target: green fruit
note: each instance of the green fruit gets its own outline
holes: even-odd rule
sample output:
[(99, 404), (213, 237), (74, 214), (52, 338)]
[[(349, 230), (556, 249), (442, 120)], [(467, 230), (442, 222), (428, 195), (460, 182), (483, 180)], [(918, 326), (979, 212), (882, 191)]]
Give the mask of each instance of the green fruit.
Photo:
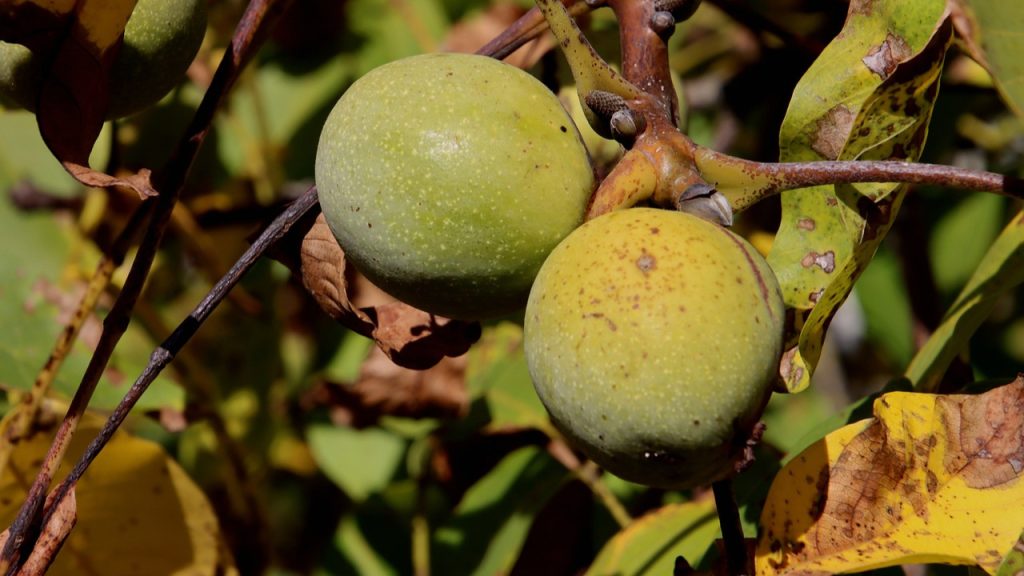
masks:
[(685, 488), (709, 483), (732, 474), (767, 400), (778, 370), (782, 344), (784, 310), (780, 289), (768, 264), (745, 240), (717, 225), (685, 213), (637, 207), (604, 215), (578, 228), (552, 252), (537, 277), (527, 305), (525, 323), (525, 352), (536, 390), (555, 424), (571, 442), (606, 470), (628, 480), (662, 488)]
[[(107, 117), (111, 119), (127, 116), (146, 108), (158, 101), (179, 83), (200, 47), (205, 33), (207, 16), (207, 0), (138, 0), (125, 29), (123, 44), (111, 71), (110, 104)], [(34, 112), (45, 70), (31, 52), (22, 45), (0, 42), (0, 95), (29, 110)]]
[(538, 81), (521, 70), (489, 58), (464, 54), (429, 54), (399, 60), (373, 70), (351, 86), (332, 111), (323, 128), (317, 153), (315, 175), (324, 216), (342, 247), (360, 271), (389, 294), (431, 313), (462, 319), (494, 317), (523, 307), (536, 271), (559, 241), (580, 225), (594, 182), (587, 154), (574, 125), (555, 96)]

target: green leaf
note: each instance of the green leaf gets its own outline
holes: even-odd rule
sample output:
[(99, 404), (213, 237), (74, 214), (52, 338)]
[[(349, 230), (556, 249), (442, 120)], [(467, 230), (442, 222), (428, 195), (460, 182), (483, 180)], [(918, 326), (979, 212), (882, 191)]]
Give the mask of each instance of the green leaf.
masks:
[(864, 271), (857, 284), (857, 293), (867, 321), (867, 333), (869, 341), (879, 344), (885, 351), (895, 368), (899, 371), (908, 364), (914, 353), (913, 328), (913, 315), (903, 275), (897, 257), (890, 251), (881, 248)]
[(1010, 289), (1024, 282), (1024, 212), (1019, 212), (994, 241), (938, 327), (913, 359), (906, 371), (906, 377), (912, 381), (918, 390), (930, 391), (938, 384), (953, 358), (962, 351), (976, 330), (989, 315), (1000, 296)]
[(334, 576), (341, 575), (362, 575), (387, 576), (402, 573), (376, 550), (360, 526), (359, 518), (353, 515), (347, 515), (341, 520), (334, 541), (335, 546), (325, 563), (325, 567), (316, 573)]
[(537, 396), (530, 377), (522, 345), (522, 327), (509, 321), (485, 329), (480, 341), (470, 350), (467, 371), (467, 383), (471, 396), (484, 404), (490, 417), (488, 428), (505, 428), (512, 427), (535, 428), (555, 434), (548, 418), (547, 412)]
[(536, 515), (570, 475), (564, 468), (542, 449), (532, 446), (519, 449), (507, 456), (468, 491), (456, 509), (454, 517), (438, 528), (435, 534), (431, 556), (434, 564), (434, 572), (440, 574), (501, 574), (510, 572), (517, 558)]
[(611, 539), (601, 550), (586, 574), (590, 576), (655, 576), (672, 574), (676, 556), (683, 556), (693, 567), (699, 564), (719, 533), (719, 524), (713, 499), (665, 506), (638, 519)]
[[(803, 161), (829, 159), (918, 159), (924, 142), (946, 52), (953, 34), (949, 18), (942, 18), (945, 2), (938, 0), (915, 2), (857, 0), (852, 2), (844, 29), (817, 59), (796, 88), (779, 136), (782, 161)], [(794, 309), (798, 345), (785, 356), (783, 371), (786, 388), (794, 393), (807, 387), (820, 355), (827, 325), (871, 259), (897, 214), (905, 188), (890, 183), (814, 187), (782, 194), (782, 222), (768, 259), (780, 282), (787, 306)]]
[(387, 486), (403, 463), (406, 442), (395, 434), (378, 428), (369, 428), (362, 430), (325, 424), (313, 424), (307, 431), (308, 442), (314, 458), (324, 473), (354, 500), (361, 501)]
[(976, 33), (984, 51), (985, 59), (1000, 92), (1010, 107), (1019, 115), (1024, 115), (1024, 61), (1020, 58), (1024, 50), (1024, 10), (1019, 3), (1002, 0), (965, 0), (969, 9), (966, 13), (973, 17)]
[(1004, 220), (1004, 199), (998, 196), (989, 194), (973, 194), (954, 204), (936, 224), (933, 229), (929, 247), (935, 282), (942, 292), (950, 295), (967, 281), (997, 235)]
[[(78, 306), (80, 283), (93, 273), (98, 255), (71, 220), (43, 212), (19, 212), (4, 195), (0, 200), (0, 227), (8, 241), (0, 243), (0, 324), (5, 327), (0, 337), (0, 386), (9, 390), (29, 390), (52, 349), (71, 309)], [(0, 117), (0, 160), (0, 190), (5, 191), (19, 181), (28, 180), (47, 192), (69, 197), (82, 188), (68, 176), (43, 144), (31, 115), (20, 113), (2, 113)], [(101, 409), (113, 408), (142, 369), (156, 343), (141, 329), (132, 324), (114, 355), (95, 393), (92, 406)], [(54, 390), (69, 398), (74, 394), (91, 356), (91, 351), (80, 336), (54, 381)], [(143, 411), (168, 407), (179, 409), (184, 406), (184, 392), (167, 376), (157, 379), (135, 408)], [(99, 319), (93, 316), (87, 321), (95, 335)]]

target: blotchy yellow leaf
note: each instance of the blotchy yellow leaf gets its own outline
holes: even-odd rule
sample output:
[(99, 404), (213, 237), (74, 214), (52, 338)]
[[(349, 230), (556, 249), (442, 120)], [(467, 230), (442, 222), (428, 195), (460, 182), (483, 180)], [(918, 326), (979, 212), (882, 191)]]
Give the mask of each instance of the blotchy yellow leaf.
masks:
[[(225, 551), (216, 516), (205, 496), (180, 467), (156, 443), (118, 432), (89, 469), (77, 486), (77, 523), (49, 571), (50, 575), (95, 575), (114, 576), (134, 574), (191, 575), (236, 574), (230, 556)], [(17, 444), (8, 468), (0, 479), (0, 525), (9, 525), (25, 498), (26, 490), (50, 444), (51, 433), (38, 433)], [(57, 475), (58, 480), (64, 476), (102, 425), (104, 419), (90, 414), (85, 418)]]
[(771, 487), (761, 518), (762, 529), (757, 546), (756, 566), (758, 575), (789, 574), (830, 574), (859, 571), (905, 563), (975, 564), (993, 574), (1024, 527), (1024, 374), (1013, 382), (979, 395), (944, 395), (898, 392), (883, 395), (874, 403), (874, 418), (841, 428), (805, 450), (780, 472)]

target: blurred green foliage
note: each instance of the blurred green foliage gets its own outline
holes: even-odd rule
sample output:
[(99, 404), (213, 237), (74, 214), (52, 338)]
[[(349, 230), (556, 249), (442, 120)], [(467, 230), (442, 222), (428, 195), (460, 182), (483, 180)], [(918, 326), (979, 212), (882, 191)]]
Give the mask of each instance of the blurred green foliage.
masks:
[[(241, 284), (255, 308), (236, 298), (223, 305), (136, 407), (131, 429), (157, 439), (207, 492), (241, 570), (283, 574), (577, 574), (595, 562), (592, 573), (667, 574), (677, 554), (707, 565), (718, 533), (708, 493), (662, 493), (606, 477), (598, 482), (639, 521), (620, 533), (603, 498), (594, 498), (534, 394), (523, 357), (520, 326), (515, 318), (485, 326), (481, 340), (454, 370), (459, 414), (423, 412), (423, 418), (369, 412), (366, 398), (353, 391), (367, 379), (372, 344), (328, 319), (281, 263), (262, 261)], [(469, 40), (477, 32), (484, 43), (530, 4), (520, 1), (508, 12), (485, 0), (303, 0), (295, 3), (220, 113), (186, 187), (181, 213), (161, 251), (133, 322), (106, 373), (92, 407), (109, 410), (144, 366), (153, 347), (175, 326), (246, 247), (248, 238), (310, 183), (320, 125), (350, 82), (383, 62)], [(796, 396), (776, 395), (766, 412), (767, 434), (749, 485), (736, 488), (750, 538), (769, 482), (783, 457), (846, 423), (863, 398), (900, 377), (1019, 205), (999, 197), (942, 190), (913, 190), (912, 210), (906, 208), (853, 291), (857, 300), (834, 321), (812, 389)], [(0, 110), (0, 190), (12, 192), (0, 197), (0, 384), (8, 405), (28, 390), (97, 261), (139, 201), (125, 193), (82, 190), (65, 174), (43, 145), (29, 113)], [(709, 1), (671, 38), (672, 66), (683, 81), (690, 134), (700, 143), (744, 158), (777, 160), (779, 131), (794, 85), (843, 24), (845, 4), (793, 0)], [(924, 161), (963, 164), (1020, 176), (1024, 162), (1024, 130), (986, 79), (956, 50), (950, 52)], [(153, 109), (107, 127), (94, 149), (93, 165), (117, 170), (162, 166), (194, 109), (240, 13), (239, 1), (212, 1), (210, 31), (190, 80)], [(1011, 286), (995, 294), (991, 311), (952, 362), (944, 389), (958, 389), (972, 379), (1010, 377), (1024, 366), (1024, 292)], [(124, 279), (121, 270), (60, 373), (54, 394), (69, 398), (85, 368), (99, 323)], [(736, 229), (749, 235), (774, 232), (779, 224), (779, 201), (770, 200), (741, 215)], [(594, 43), (608, 60), (617, 59), (618, 39), (606, 10), (590, 19)], [(569, 77), (564, 61), (555, 52), (532, 61), (530, 70), (548, 83)], [(1019, 94), (1020, 62), (1003, 56), (996, 69), (1009, 70), (1002, 91)], [(379, 378), (385, 394), (412, 376), (398, 368)], [(222, 454), (227, 441), (242, 455), (240, 473)], [(13, 201), (16, 192), (48, 201), (33, 209)], [(255, 510), (237, 497), (239, 489), (255, 495)], [(1020, 18), (1024, 8), (1001, 8)]]

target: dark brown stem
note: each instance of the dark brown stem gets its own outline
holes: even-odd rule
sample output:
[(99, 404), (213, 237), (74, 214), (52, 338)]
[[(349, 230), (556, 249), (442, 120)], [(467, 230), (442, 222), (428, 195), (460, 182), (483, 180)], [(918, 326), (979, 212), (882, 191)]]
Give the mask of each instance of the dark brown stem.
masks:
[(283, 12), (290, 0), (252, 0), (237, 27), (231, 43), (198, 109), (169, 162), (155, 180), (159, 196), (147, 200), (146, 204), (155, 203), (155, 212), (138, 251), (121, 293), (104, 321), (99, 341), (84, 375), (25, 501), (10, 528), (10, 535), (0, 554), (0, 571), (11, 573), (17, 570), (16, 558), (28, 556), (22, 553), (24, 547), (32, 544), (29, 534), (38, 534), (42, 508), (47, 490), (115, 347), (127, 328), (132, 310), (140, 294), (176, 203), (192, 165), (208, 133), (215, 113), (244, 66), (255, 53), (271, 23)]
[(63, 497), (71, 490), (116, 431), (149, 386), (197, 331), (213, 311), (263, 254), (311, 210), (318, 206), (317, 190), (312, 187), (294, 202), (266, 228), (248, 249), (193, 310), (190, 314), (152, 354), (146, 367), (111, 414), (101, 431), (90, 443), (75, 466), (54, 492), (52, 509), (56, 509)]
[(608, 4), (613, 9), (619, 22), (622, 55), (622, 75), (631, 83), (655, 98), (662, 106), (674, 125), (678, 125), (678, 102), (671, 78), (667, 45), (666, 41), (651, 25), (654, 8), (654, 3), (650, 1), (624, 0), (609, 0)]
[(825, 161), (766, 163), (744, 160), (698, 146), (694, 154), (698, 170), (707, 181), (717, 187), (729, 200), (735, 212), (739, 212), (762, 200), (788, 190), (822, 185), (860, 183), (897, 183), (922, 184), (978, 191), (994, 192), (1011, 198), (1024, 199), (1024, 180), (1007, 175), (943, 165), (897, 161)]
[(731, 479), (725, 479), (713, 483), (712, 487), (715, 499), (717, 511), (720, 523), (726, 558), (727, 572), (730, 576), (740, 576), (748, 574), (748, 554), (737, 505), (733, 493)]
[(1000, 174), (943, 165), (895, 161), (823, 161), (819, 162), (769, 164), (768, 171), (781, 179), (779, 191), (823, 184), (900, 182), (898, 183), (924, 184), (981, 191), (997, 192), (1013, 198), (1024, 198), (1024, 180)]
[[(475, 53), (501, 60), (507, 57), (527, 43), (535, 39), (548, 30), (547, 22), (538, 8), (534, 7)], [(582, 0), (561, 0), (572, 16), (577, 17), (590, 11), (592, 7)]]

